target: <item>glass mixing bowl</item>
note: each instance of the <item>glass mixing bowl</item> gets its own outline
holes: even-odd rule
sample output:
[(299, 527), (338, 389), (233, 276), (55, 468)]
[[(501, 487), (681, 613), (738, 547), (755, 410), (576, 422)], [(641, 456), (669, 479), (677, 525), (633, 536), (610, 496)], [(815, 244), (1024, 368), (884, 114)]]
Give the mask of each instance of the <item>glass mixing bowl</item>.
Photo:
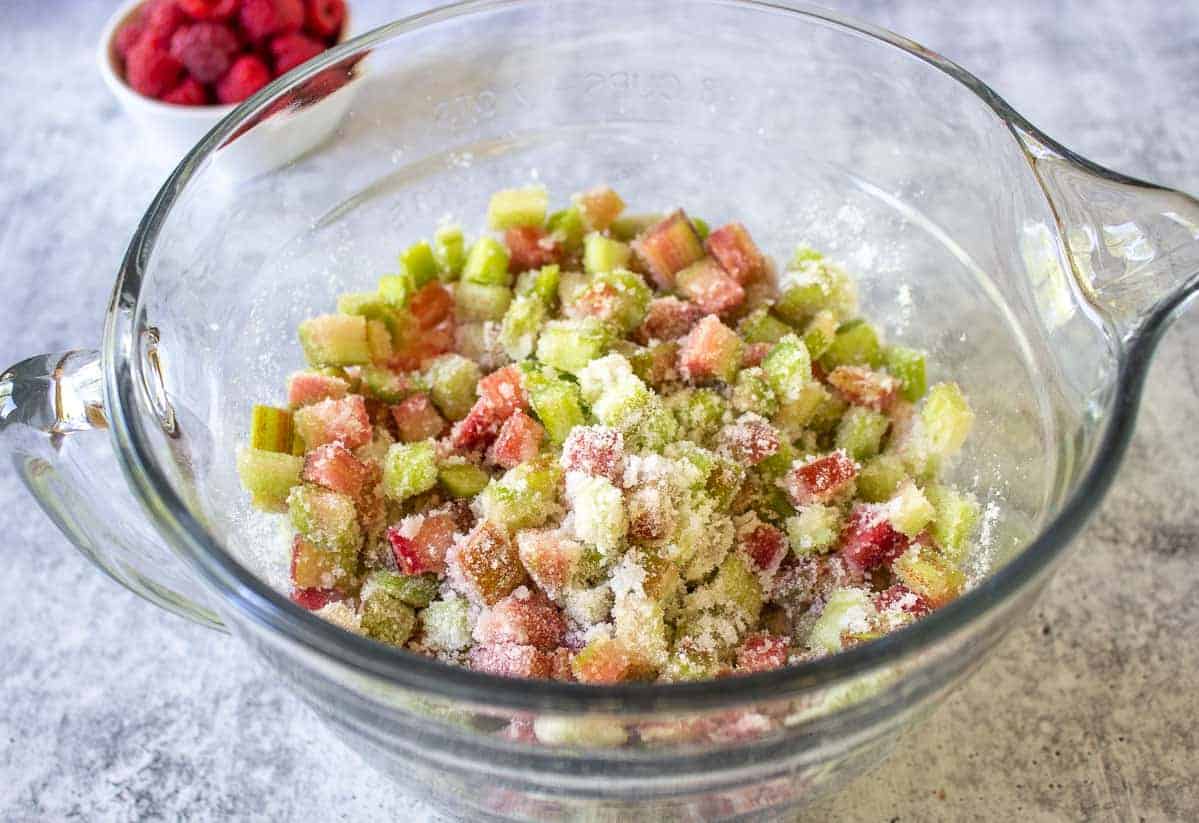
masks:
[[(899, 735), (961, 682), (1030, 605), (1111, 482), (1131, 429), (1147, 360), (1162, 329), (1193, 292), (1199, 267), (1199, 203), (1188, 196), (1111, 173), (1075, 156), (1037, 131), (977, 79), (908, 40), (812, 7), (727, 0), (510, 0), (461, 4), (393, 24), (345, 44), (267, 88), (216, 127), (172, 174), (136, 232), (116, 284), (101, 349), (33, 358), (4, 373), (0, 388), (3, 445), (39, 503), (71, 539), (113, 578), (162, 606), (238, 635), (368, 762), (442, 807), (470, 817), (547, 820), (766, 818), (828, 790), (884, 758)], [(403, 245), (428, 232), (441, 215), (481, 216), (490, 191), (537, 179), (560, 195), (604, 182), (647, 209), (683, 204), (711, 221), (742, 218), (776, 257), (802, 239), (842, 260), (861, 277), (864, 308), (896, 340), (928, 350), (940, 373), (962, 382), (980, 418), (956, 477), (983, 497), (987, 511), (970, 593), (912, 626), (839, 655), (768, 673), (707, 683), (599, 686), (506, 680), (437, 663), (344, 631), (293, 605), (283, 593), (276, 528), (248, 511), (235, 475), (233, 449), (246, 438), (251, 401), (268, 399), (301, 360), (293, 332), (302, 318), (331, 305), (337, 291), (369, 289)]]

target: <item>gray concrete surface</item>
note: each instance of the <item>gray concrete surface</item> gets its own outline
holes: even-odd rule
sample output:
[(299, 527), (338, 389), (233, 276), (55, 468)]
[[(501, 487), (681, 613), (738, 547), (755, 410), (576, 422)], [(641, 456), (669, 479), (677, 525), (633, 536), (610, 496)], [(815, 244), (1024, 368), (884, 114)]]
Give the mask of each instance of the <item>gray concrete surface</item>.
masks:
[[(1072, 820), (1193, 820), (1199, 817), (1199, 767), (1196, 756), (1199, 590), (1199, 522), (1194, 479), (1199, 471), (1199, 378), (1192, 353), (1199, 349), (1199, 317), (1184, 317), (1166, 337), (1148, 379), (1145, 407), (1125, 466), (1105, 504), (1039, 606), (965, 688), (955, 694), (885, 767), (809, 810), (804, 819), (869, 821)], [(0, 820), (427, 819), (428, 814), (378, 777), (325, 732), (301, 705), (226, 639), (162, 613), (118, 588), (69, 548), (10, 475), (0, 478), (0, 533), (6, 534), (0, 604)], [(6, 0), (0, 7), (0, 236), (0, 361), (6, 364), (34, 353), (94, 344), (123, 245), (166, 168), (146, 158), (92, 66), (94, 41), (112, 3), (95, 0)], [(853, 1), (834, 5), (921, 40), (975, 71), (1049, 133), (1083, 154), (1125, 172), (1199, 192), (1199, 7), (1193, 2), (1106, 0), (911, 2)], [(356, 1), (365, 18), (418, 4)]]

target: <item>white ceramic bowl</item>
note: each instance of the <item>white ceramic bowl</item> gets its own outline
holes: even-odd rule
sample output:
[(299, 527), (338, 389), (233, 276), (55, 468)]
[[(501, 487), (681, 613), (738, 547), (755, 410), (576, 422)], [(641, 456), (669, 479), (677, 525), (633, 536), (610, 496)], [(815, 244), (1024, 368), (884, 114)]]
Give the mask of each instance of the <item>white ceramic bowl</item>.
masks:
[[(165, 103), (142, 95), (129, 86), (122, 75), (120, 59), (116, 52), (114, 42), (117, 31), (146, 0), (129, 0), (120, 6), (106, 24), (99, 42), (97, 57), (98, 68), (107, 86), (120, 103), (123, 109), (145, 135), (155, 150), (175, 161), (189, 150), (222, 119), (236, 108), (236, 104), (196, 106), (184, 106)], [(352, 26), (348, 7), (339, 41), (347, 40)]]

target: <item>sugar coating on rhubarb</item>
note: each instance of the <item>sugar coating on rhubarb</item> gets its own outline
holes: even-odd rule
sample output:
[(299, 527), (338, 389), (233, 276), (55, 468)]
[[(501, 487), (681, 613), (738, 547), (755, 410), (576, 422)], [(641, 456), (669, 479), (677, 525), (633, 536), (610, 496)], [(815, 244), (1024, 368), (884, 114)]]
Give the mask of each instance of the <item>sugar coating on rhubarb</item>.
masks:
[[(511, 187), (490, 199), (486, 232), (472, 237), (448, 223), (399, 252), (399, 273), (362, 273), (365, 287), (331, 300), (332, 314), (314, 309), (297, 333), (306, 370), (291, 374), (280, 398), (247, 406), (247, 437), (235, 464), (250, 505), (279, 519), (277, 539), (259, 539), (294, 602), (348, 631), (486, 674), (600, 684), (653, 680), (676, 682), (759, 672), (834, 653), (906, 626), (958, 597), (984, 573), (1000, 527), (997, 497), (977, 479), (966, 489), (947, 480), (968, 450), (976, 417), (963, 386), (902, 337), (908, 323), (875, 323), (859, 311), (856, 281), (844, 266), (805, 246), (780, 261), (735, 217), (708, 225), (681, 208), (655, 213), (630, 211), (617, 191), (599, 185), (558, 204), (540, 185)], [(518, 733), (551, 745), (620, 745), (628, 738), (620, 725), (548, 719), (521, 725)], [(715, 741), (763, 733), (773, 720), (750, 713), (698, 728), (649, 730), (641, 739), (701, 734)]]

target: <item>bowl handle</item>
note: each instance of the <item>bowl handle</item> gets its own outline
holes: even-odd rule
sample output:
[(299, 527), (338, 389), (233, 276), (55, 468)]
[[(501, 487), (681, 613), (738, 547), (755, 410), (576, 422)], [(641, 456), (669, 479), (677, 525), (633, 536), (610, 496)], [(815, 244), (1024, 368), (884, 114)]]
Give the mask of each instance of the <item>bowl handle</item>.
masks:
[(214, 611), (203, 605), (206, 597), (181, 560), (168, 550), (128, 488), (113, 450), (103, 406), (101, 360), (98, 351), (77, 350), (30, 358), (0, 374), (0, 451), (10, 455), (18, 475), (47, 515), (87, 558), (128, 589), (161, 607), (212, 628), (225, 629)]
[(1199, 290), (1199, 200), (1185, 193), (1121, 175), (1083, 159), (1031, 128), (1015, 127), (1034, 170), (1049, 200), (1077, 282), (1087, 299), (1110, 321), (1127, 344), (1153, 339)]

